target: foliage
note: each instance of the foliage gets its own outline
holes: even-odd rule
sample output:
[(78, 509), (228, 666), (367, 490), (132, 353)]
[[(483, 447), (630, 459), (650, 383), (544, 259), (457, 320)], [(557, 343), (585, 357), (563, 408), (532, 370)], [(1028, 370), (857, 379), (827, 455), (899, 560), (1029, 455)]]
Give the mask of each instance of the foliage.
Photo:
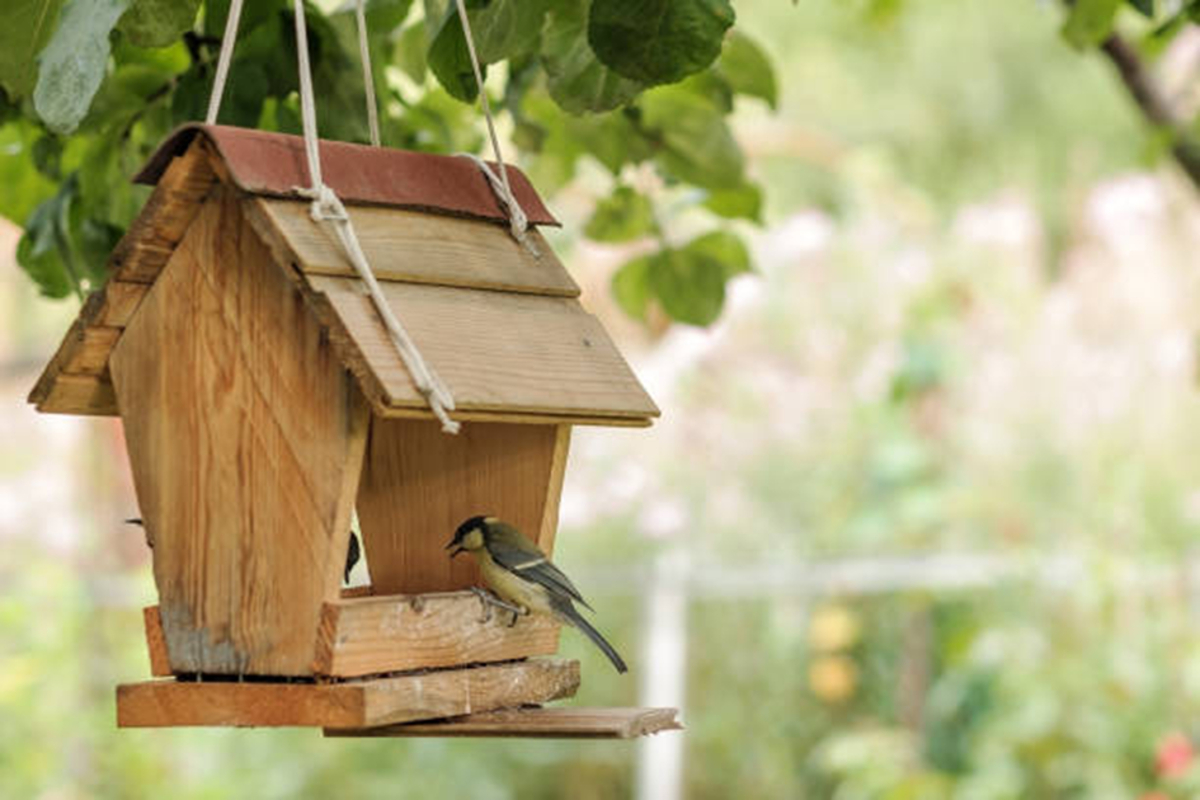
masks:
[[(673, 216), (692, 210), (708, 216), (707, 227), (724, 241), (738, 239), (732, 220), (761, 221), (762, 191), (746, 174), (745, 159), (727, 124), (737, 95), (776, 105), (777, 86), (769, 57), (743, 32), (728, 33), (735, 16), (728, 0), (662, 1), (653, 12), (632, 14), (625, 0), (468, 0), (474, 39), (498, 107), (511, 117), (519, 157), (547, 191), (562, 187), (589, 160), (602, 164), (611, 177), (610, 209), (628, 200), (624, 176), (636, 169), (660, 172), (666, 185), (646, 194), (639, 214), (657, 219), (614, 239), (607, 222), (590, 227), (599, 240), (627, 242), (656, 235), (661, 243), (655, 262), (674, 266), (645, 273), (642, 293), (676, 319), (703, 325), (719, 315), (726, 279), (748, 265), (711, 266), (715, 254), (667, 246), (666, 229), (672, 219), (653, 210), (670, 202)], [(146, 189), (128, 186), (128, 177), (174, 126), (202, 118), (229, 7), (228, 0), (24, 0), (0, 13), (0, 141), (10, 145), (3, 170), (13, 188), (0, 201), (0, 213), (25, 224), (19, 263), (47, 297), (81, 294), (104, 280), (104, 245), (128, 225), (146, 197)], [(369, 0), (367, 10), (384, 145), (442, 152), (479, 149), (477, 88), (454, 0)], [(229, 124), (295, 133), (300, 130), (291, 5), (287, 0), (260, 0), (245, 8), (221, 120)], [(367, 134), (352, 5), (330, 11), (309, 7), (309, 32), (322, 135), (328, 138), (363, 142)]]

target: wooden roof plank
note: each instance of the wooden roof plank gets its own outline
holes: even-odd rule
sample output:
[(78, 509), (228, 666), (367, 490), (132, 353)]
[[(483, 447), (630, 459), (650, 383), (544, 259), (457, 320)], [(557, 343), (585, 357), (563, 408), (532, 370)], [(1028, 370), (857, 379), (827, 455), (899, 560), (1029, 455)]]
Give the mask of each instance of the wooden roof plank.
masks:
[[(397, 209), (360, 206), (347, 209), (364, 252), (378, 280), (395, 280), (576, 297), (581, 291), (537, 230), (528, 231), (541, 257), (536, 257), (513, 239), (507, 227), (491, 222), (447, 217)], [(311, 218), (309, 202), (255, 198), (253, 203), (285, 239), (305, 273), (341, 276), (356, 276), (339, 243), (331, 237), (329, 230)]]
[[(597, 319), (573, 299), (390, 282), (380, 284), (389, 303), (423, 355), (454, 394), (457, 406), (464, 411), (503, 411), (548, 415), (645, 419), (659, 415), (657, 409)], [(359, 280), (309, 275), (312, 289), (325, 295), (386, 393), (386, 405), (394, 407), (423, 407), (426, 399), (419, 393)]]
[[(366, 204), (506, 222), (509, 216), (477, 164), (467, 158), (324, 140), (318, 141), (325, 182), (347, 205)], [(304, 141), (298, 136), (219, 125), (188, 124), (174, 130), (134, 180), (140, 183), (158, 183), (169, 160), (187, 151), (197, 139), (208, 144), (220, 158), (233, 185), (250, 194), (280, 197), (297, 197), (296, 188), (309, 184)], [(522, 171), (511, 164), (507, 169), (512, 190), (532, 225), (558, 225)]]

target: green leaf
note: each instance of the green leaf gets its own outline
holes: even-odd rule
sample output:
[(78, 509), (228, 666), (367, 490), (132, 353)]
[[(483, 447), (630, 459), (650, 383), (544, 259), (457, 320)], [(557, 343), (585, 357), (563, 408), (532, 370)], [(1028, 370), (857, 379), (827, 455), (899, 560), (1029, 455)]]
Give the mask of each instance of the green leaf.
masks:
[(365, 14), (369, 36), (373, 38), (386, 38), (405, 21), (410, 12), (413, 0), (367, 0)]
[(612, 295), (623, 311), (631, 317), (641, 321), (645, 321), (652, 294), (649, 281), (649, 276), (654, 256), (643, 256), (625, 263), (612, 278)]
[(630, 112), (613, 111), (609, 113), (584, 117), (567, 117), (565, 125), (573, 143), (580, 146), (599, 161), (614, 175), (618, 175), (624, 165), (640, 163), (653, 157), (656, 147), (634, 124)]
[(1116, 14), (1125, 0), (1077, 0), (1071, 8), (1062, 32), (1065, 39), (1074, 46), (1081, 49), (1099, 44), (1110, 36), (1113, 30)]
[[(292, 6), (291, 0), (253, 0), (244, 4), (239, 24), (239, 35), (238, 48), (240, 49), (245, 32), (251, 31), (267, 20), (286, 10), (290, 18)], [(207, 35), (219, 38), (223, 36), (231, 0), (205, 0), (204, 28)]]
[(490, 64), (536, 50), (547, 9), (552, 0), (490, 0), (486, 7), (474, 12), (468, 12), (478, 55), (482, 63)]
[(426, 39), (425, 20), (420, 20), (404, 29), (398, 38), (394, 50), (393, 63), (411, 79), (419, 85), (424, 82), (427, 70), (426, 53)]
[(708, 66), (719, 56), (725, 31), (733, 24), (735, 13), (728, 0), (593, 0), (589, 15), (588, 40), (599, 60), (622, 76), (650, 85), (675, 82)]
[(542, 44), (541, 58), (548, 80), (549, 91), (555, 102), (566, 111), (576, 114), (607, 111), (626, 104), (645, 88), (641, 83), (624, 78), (601, 63), (593, 51), (585, 35), (589, 2), (559, 4), (551, 11)]
[(128, 9), (120, 20), (118, 29), (127, 36), (132, 43), (140, 47), (163, 47), (179, 39), (185, 31), (190, 30), (195, 22), (201, 0), (132, 0)]
[(704, 203), (705, 207), (719, 216), (732, 219), (745, 219), (762, 224), (762, 206), (763, 200), (760, 188), (755, 184), (748, 182), (730, 189), (716, 190), (710, 192)]
[(731, 189), (741, 185), (744, 165), (743, 154), (726, 123), (724, 115), (707, 100), (681, 87), (666, 87), (647, 92), (638, 103), (642, 113), (642, 126), (656, 132), (663, 146), (655, 157), (667, 172), (680, 180), (710, 189)]
[(55, 194), (58, 184), (48, 179), (34, 166), (33, 150), (43, 133), (42, 127), (27, 118), (21, 118), (0, 127), (0, 177), (0, 215), (17, 223), (27, 219), (39, 203)]
[(726, 269), (721, 262), (701, 249), (664, 250), (653, 257), (649, 271), (649, 285), (665, 312), (677, 321), (705, 327), (715, 321), (720, 314), (725, 299)]
[(38, 59), (40, 70), (33, 97), (36, 111), (47, 126), (59, 133), (71, 133), (85, 115), (104, 77), (110, 50), (109, 35), (126, 7), (128, 0), (69, 0), (63, 10), (60, 24)]
[(777, 86), (774, 70), (768, 57), (752, 39), (740, 31), (733, 31), (727, 39), (717, 66), (718, 71), (735, 93), (762, 99), (773, 109), (777, 108)]
[(4, 24), (0, 28), (0, 84), (11, 98), (15, 99), (29, 93), (36, 83), (37, 71), (36, 57), (49, 40), (58, 20), (63, 0), (7, 0)]
[(740, 237), (728, 231), (715, 231), (696, 238), (683, 247), (682, 251), (687, 254), (712, 260), (720, 264), (724, 277), (727, 279), (752, 270), (749, 251)]
[(1128, 0), (1129, 4), (1144, 16), (1149, 19), (1153, 19), (1155, 15), (1155, 4), (1154, 0)]
[(70, 210), (77, 188), (76, 181), (72, 178), (64, 182), (57, 194), (36, 207), (26, 222), (17, 249), (18, 264), (34, 282), (44, 296), (56, 299), (64, 298), (74, 291), (82, 296), (78, 274), (74, 267), (67, 228)]
[[(437, 20), (436, 25), (429, 29), (431, 38), (426, 57), (429, 68), (450, 95), (464, 102), (473, 102), (478, 96), (478, 89), (461, 23), (455, 4), (451, 2), (442, 7), (437, 0), (426, 0), (426, 21)], [(485, 81), (487, 74), (486, 63), (480, 65)], [(436, 13), (437, 8), (443, 8), (440, 14)]]
[(656, 227), (653, 206), (650, 200), (630, 187), (619, 186), (606, 198), (599, 203), (585, 228), (585, 236), (596, 241), (610, 243), (627, 242), (653, 233)]

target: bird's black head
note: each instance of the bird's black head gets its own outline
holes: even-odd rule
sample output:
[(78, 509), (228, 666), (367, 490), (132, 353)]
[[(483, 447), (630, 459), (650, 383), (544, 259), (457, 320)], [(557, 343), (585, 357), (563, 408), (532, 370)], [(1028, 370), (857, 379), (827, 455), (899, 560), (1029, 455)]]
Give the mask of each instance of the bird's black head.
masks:
[(450, 550), (451, 559), (462, 552), (478, 550), (484, 546), (484, 539), (490, 517), (483, 515), (478, 515), (465, 520), (457, 529), (453, 538), (445, 549)]

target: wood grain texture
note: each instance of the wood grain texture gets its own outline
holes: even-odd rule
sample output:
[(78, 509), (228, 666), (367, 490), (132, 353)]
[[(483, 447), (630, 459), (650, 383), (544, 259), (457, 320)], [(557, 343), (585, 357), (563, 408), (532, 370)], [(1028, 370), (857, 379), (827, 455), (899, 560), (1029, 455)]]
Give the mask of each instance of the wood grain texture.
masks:
[(118, 413), (116, 396), (111, 381), (105, 377), (58, 374), (48, 385), (48, 395), (36, 404), (38, 411), (46, 413), (57, 413), (88, 416), (114, 416)]
[(143, 619), (150, 665), (152, 675), (156, 677), (167, 677), (172, 675), (165, 637), (162, 626), (158, 606), (151, 606), (143, 609)]
[(457, 718), (360, 729), (327, 729), (324, 734), (329, 737), (484, 737), (594, 739), (631, 739), (684, 727), (677, 720), (678, 710), (673, 708), (596, 708), (552, 707), (513, 709), (479, 713)]
[(479, 598), (469, 591), (405, 596), (366, 597), (329, 603), (324, 607), (313, 672), (319, 675), (346, 678), (397, 671), (512, 660), (535, 655), (552, 655), (557, 651), (559, 624), (548, 617), (536, 616), (523, 619), (510, 628), (510, 614), (495, 609), (487, 622)]
[(207, 144), (198, 140), (183, 154), (175, 158), (159, 181), (142, 211), (114, 250), (109, 262), (114, 279), (123, 282), (152, 283), (170, 258), (176, 246), (180, 242), (206, 197), (216, 184), (216, 174), (212, 166), (212, 154)]
[(121, 685), (117, 690), (117, 721), (119, 727), (228, 726), (313, 726), (331, 728), (361, 728), (459, 715), (545, 702), (572, 696), (579, 686), (578, 661), (538, 660), (341, 683), (191, 682), (164, 680)]
[[(516, 425), (477, 423), (465, 426), (457, 436), (445, 436), (436, 423), (410, 420), (373, 420), (358, 495), (358, 515), (374, 590), (378, 594), (416, 594), (464, 589), (479, 583), (478, 572), (471, 558), (450, 559), (444, 549), (460, 522), (476, 514), (492, 514), (510, 522), (531, 537), (541, 536), (550, 491), (561, 489), (553, 485), (557, 458), (567, 445), (559, 426)], [(552, 551), (553, 540), (538, 542)]]
[(149, 288), (146, 284), (132, 283), (111, 279), (99, 290), (103, 299), (92, 324), (123, 329), (127, 325)]
[[(595, 426), (633, 428), (649, 427), (653, 422), (647, 417), (626, 418), (618, 417), (594, 417), (573, 415), (518, 413), (498, 411), (465, 411), (457, 410), (450, 415), (456, 420), (462, 422), (483, 422), (538, 425)], [(377, 416), (387, 419), (415, 419), (432, 420), (436, 418), (430, 410), (421, 408), (380, 406), (373, 404), (373, 411)]]
[[(531, 228), (528, 232), (541, 256), (535, 257), (513, 239), (506, 225), (420, 212), (359, 205), (347, 209), (364, 252), (378, 280), (384, 281), (400, 280), (439, 285), (495, 289), (542, 294), (577, 297), (581, 291), (539, 232)], [(357, 275), (329, 230), (311, 218), (309, 202), (261, 198), (255, 198), (253, 203), (286, 240), (298, 264), (307, 273), (353, 277)]]
[[(573, 299), (393, 282), (380, 284), (391, 307), (426, 359), (452, 391), (457, 405), (461, 410), (645, 419), (660, 413), (596, 318)], [(311, 275), (307, 277), (314, 290), (324, 294), (341, 321), (367, 369), (382, 384), (386, 405), (424, 408), (426, 402), (416, 388), (359, 280)]]
[(309, 675), (322, 603), (336, 599), (349, 535), (349, 518), (370, 413), (285, 268), (278, 266), (238, 212), (236, 198), (222, 191), (207, 201), (116, 346), (110, 360), (142, 515), (155, 545), (152, 558), (172, 671), (256, 675)]

